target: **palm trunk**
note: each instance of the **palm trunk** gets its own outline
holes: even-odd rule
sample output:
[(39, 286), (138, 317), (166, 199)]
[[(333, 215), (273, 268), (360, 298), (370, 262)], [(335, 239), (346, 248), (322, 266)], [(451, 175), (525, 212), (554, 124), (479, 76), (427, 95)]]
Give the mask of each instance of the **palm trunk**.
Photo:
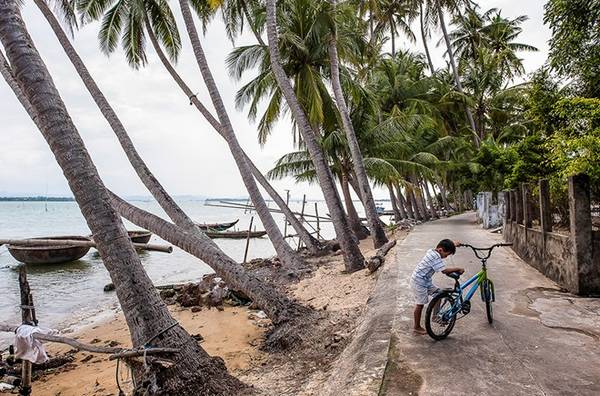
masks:
[(443, 180), (439, 182), (440, 193), (442, 198), (442, 201), (447, 212), (448, 211), (453, 210), (448, 201), (447, 194), (447, 192), (444, 185)]
[(433, 74), (435, 70), (434, 67), (429, 50), (427, 42), (427, 36), (425, 30), (424, 22), (424, 18), (423, 16), (424, 14), (422, 2), (419, 3), (420, 13), (420, 28), (423, 44), (428, 62), (431, 74)]
[(400, 211), (400, 213), (403, 219), (407, 219), (409, 217), (407, 213), (406, 204), (406, 202), (404, 198), (400, 189), (399, 185), (396, 185), (397, 205)]
[(387, 185), (394, 214), (394, 218), (396, 223), (400, 222), (403, 218), (399, 210), (398, 205), (397, 199), (394, 192), (393, 188), (391, 184)]
[(393, 18), (390, 18), (390, 28), (391, 38), (392, 52), (392, 56), (394, 59), (396, 54), (395, 45), (395, 40), (394, 23)]
[(243, 267), (226, 255), (220, 250), (202, 240), (195, 234), (184, 232), (181, 228), (130, 204), (110, 192), (111, 202), (120, 215), (135, 224), (154, 233), (160, 237), (203, 261), (213, 261), (218, 264), (213, 268), (219, 277), (221, 277), (232, 290), (240, 291), (247, 295), (253, 302), (263, 310), (275, 325), (281, 325), (294, 319), (299, 312), (307, 312), (307, 309), (292, 301), (274, 287), (246, 271)]
[(402, 205), (403, 203), (406, 208), (407, 214), (409, 218), (416, 219), (416, 216), (412, 206), (412, 203), (409, 194), (408, 189), (405, 189), (406, 197), (405, 199), (404, 195), (403, 195), (399, 185), (397, 187), (397, 194), (400, 202)]
[[(359, 187), (361, 192), (360, 197), (365, 209), (366, 214), (375, 248), (383, 246), (388, 240), (380, 223), (365, 167), (363, 158), (344, 97), (339, 74), (339, 59), (337, 49), (336, 33), (334, 32), (329, 43), (329, 57), (331, 64), (331, 80), (335, 98), (342, 120), (343, 127), (346, 135), (353, 163), (353, 167)], [(335, 8), (336, 0), (330, 0)]]
[[(449, 38), (447, 31), (443, 14), (443, 8), (438, 6), (438, 14), (440, 25), (442, 29), (443, 34), (447, 49), (448, 55), (457, 89), (460, 93), (464, 93), (463, 89), (455, 62), (454, 55)], [(473, 131), (476, 131), (475, 123), (473, 117), (472, 113), (468, 106), (465, 104), (466, 113), (470, 126)], [(477, 146), (480, 142), (476, 139)]]
[(33, 0), (45, 17), (59, 41), (61, 45), (96, 104), (116, 135), (129, 161), (140, 179), (167, 214), (173, 221), (186, 229), (195, 229), (194, 223), (177, 204), (154, 176), (138, 153), (122, 123), (113, 109), (110, 105), (90, 74), (87, 68), (79, 56), (52, 12), (49, 8), (45, 0)]
[[(297, 219), (285, 202), (246, 154), (244, 154), (256, 180), (262, 185), (284, 214), (289, 222), (308, 248), (313, 254), (318, 254), (321, 249), (321, 244), (314, 238), (310, 234), (302, 224)], [(189, 87), (177, 72), (169, 61), (160, 47), (156, 38), (148, 21), (146, 20), (146, 29), (151, 43), (161, 62), (175, 82), (190, 101), (200, 112), (220, 135), (224, 137), (221, 125), (199, 100)]]
[(429, 203), (429, 207), (432, 219), (433, 218), (439, 218), (438, 214), (436, 210), (436, 206), (434, 201), (430, 193), (429, 187), (427, 181), (428, 180), (423, 179), (422, 183), (426, 196), (427, 200)]
[(362, 269), (365, 261), (352, 234), (344, 213), (339, 196), (334, 183), (332, 175), (325, 157), (317, 140), (317, 134), (312, 128), (295, 94), (292, 86), (281, 64), (278, 43), (276, 20), (275, 0), (267, 0), (266, 4), (267, 14), (267, 32), (271, 65), (277, 82), (283, 93), (302, 134), (304, 142), (310, 154), (329, 211), (331, 215), (337, 238), (343, 251), (346, 270), (352, 272)]
[(417, 187), (416, 191), (418, 201), (418, 205), (420, 205), (420, 209), (423, 216), (425, 220), (430, 220), (431, 216), (426, 203), (422, 188), (421, 189), (420, 184), (417, 179), (415, 182)]
[(153, 367), (146, 372), (135, 370), (140, 383), (146, 380), (151, 384), (145, 389), (150, 394), (172, 394), (189, 395), (206, 394), (225, 395), (239, 392), (243, 385), (228, 373), (223, 363), (210, 357), (186, 331), (174, 320), (149, 279), (118, 215), (113, 208), (108, 194), (46, 68), (26, 31), (15, 1), (0, 0), (0, 40), (3, 44), (18, 84), (30, 104), (41, 130), (63, 173), (89, 227), (94, 235), (98, 250), (111, 277), (129, 329), (134, 347), (142, 347), (151, 341), (152, 346), (176, 348), (180, 351), (172, 356), (174, 365), (166, 369)]
[(259, 44), (266, 49), (267, 45), (264, 41), (261, 36), (256, 29), (254, 25), (254, 23), (247, 7), (246, 1), (243, 0), (241, 4), (242, 9), (245, 16), (247, 20), (251, 30), (253, 33)]
[(415, 216), (415, 219), (419, 220), (423, 220), (425, 219), (421, 210), (418, 204), (417, 199), (415, 195), (414, 189), (411, 186), (411, 188), (407, 190), (407, 196), (409, 200)]
[(340, 183), (345, 203), (346, 209), (348, 216), (348, 221), (351, 228), (354, 234), (358, 240), (365, 239), (368, 235), (365, 231), (363, 227), (355, 207), (353, 203), (349, 187), (348, 177), (344, 172), (340, 176)]
[(286, 266), (297, 267), (304, 265), (299, 256), (289, 245), (285, 240), (279, 228), (276, 224), (259, 190), (250, 168), (246, 160), (246, 156), (239, 144), (221, 97), (211, 72), (195, 27), (191, 11), (187, 0), (179, 0), (180, 6), (187, 31), (191, 41), (196, 60), (212, 101), (222, 128), (223, 135), (227, 142), (236, 163), (245, 186), (264, 227), (279, 257)]

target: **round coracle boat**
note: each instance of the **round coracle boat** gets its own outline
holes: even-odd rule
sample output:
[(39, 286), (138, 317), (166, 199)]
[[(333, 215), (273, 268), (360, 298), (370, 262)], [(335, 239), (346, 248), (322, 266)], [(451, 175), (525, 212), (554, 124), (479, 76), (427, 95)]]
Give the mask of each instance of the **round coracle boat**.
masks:
[[(8, 250), (15, 259), (21, 262), (29, 264), (55, 264), (73, 261), (79, 259), (88, 253), (91, 247), (83, 246), (76, 246), (68, 245), (50, 246), (22, 246), (8, 245)], [(83, 236), (55, 236), (53, 237), (31, 238), (34, 239), (65, 240), (91, 241), (90, 238)]]
[(139, 231), (128, 231), (128, 234), (130, 238), (133, 243), (147, 244), (150, 241), (152, 234), (151, 232), (141, 230)]

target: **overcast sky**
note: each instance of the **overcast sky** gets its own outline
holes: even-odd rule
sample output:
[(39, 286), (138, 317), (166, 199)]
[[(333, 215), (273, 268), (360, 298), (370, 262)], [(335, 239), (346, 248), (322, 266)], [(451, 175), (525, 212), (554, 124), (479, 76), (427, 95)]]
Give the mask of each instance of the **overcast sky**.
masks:
[[(149, 65), (137, 72), (128, 67), (120, 51), (108, 58), (99, 51), (97, 43), (98, 25), (87, 26), (75, 34), (74, 44), (98, 84), (119, 115), (141, 155), (169, 192), (174, 195), (247, 196), (232, 158), (224, 142), (180, 92), (149, 47)], [(48, 67), (78, 129), (106, 185), (122, 195), (148, 195), (124, 156), (113, 133), (91, 99), (46, 22), (32, 2), (27, 2), (22, 13), (35, 43)], [(67, 184), (45, 142), (6, 84), (0, 80), (0, 116), (2, 128), (0, 151), (0, 195), (27, 194), (71, 195)], [(239, 140), (244, 148), (262, 170), (268, 170), (280, 156), (293, 149), (289, 122), (281, 122), (263, 149), (257, 143), (255, 126), (247, 119), (245, 110), (239, 112), (234, 105), (234, 94), (241, 84), (229, 78), (223, 61), (233, 47), (225, 37), (222, 22), (214, 20), (203, 41), (207, 56)], [(501, 8), (505, 16), (529, 15), (530, 19), (524, 25), (520, 41), (537, 46), (539, 53), (522, 53), (526, 70), (531, 73), (546, 61), (550, 31), (542, 24), (544, 0), (480, 0), (481, 9)], [(179, 71), (206, 104), (210, 103), (186, 36), (182, 34), (183, 52), (177, 67)], [(320, 198), (318, 186), (294, 185), (292, 179), (275, 183), (277, 190), (291, 189), (293, 197), (306, 193), (312, 198)], [(438, 67), (444, 65), (443, 48), (433, 48), (434, 64)], [(237, 44), (252, 43), (251, 35), (244, 35)], [(385, 191), (375, 191), (376, 197), (387, 198)], [(183, 25), (177, 9), (176, 2), (172, 2), (182, 29)], [(435, 32), (431, 42), (437, 42), (440, 32)], [(420, 41), (415, 48), (422, 48)]]

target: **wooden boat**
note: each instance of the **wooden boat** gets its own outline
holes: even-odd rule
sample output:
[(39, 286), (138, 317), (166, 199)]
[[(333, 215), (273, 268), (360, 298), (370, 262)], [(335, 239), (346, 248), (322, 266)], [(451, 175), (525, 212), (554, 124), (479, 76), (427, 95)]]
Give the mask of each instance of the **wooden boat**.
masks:
[[(211, 238), (241, 239), (246, 239), (248, 236), (248, 231), (224, 231), (220, 232), (210, 231), (206, 231), (205, 234)], [(250, 238), (260, 238), (266, 235), (266, 231), (250, 231)]]
[(128, 234), (132, 242), (137, 243), (146, 244), (150, 241), (152, 234), (151, 232), (143, 230), (139, 230), (141, 231), (128, 231)]
[[(8, 245), (7, 248), (11, 255), (18, 261), (29, 264), (54, 264), (68, 262), (76, 260), (87, 254), (90, 248), (89, 246), (75, 246), (71, 245), (57, 246), (35, 246), (31, 247)], [(55, 237), (31, 238), (34, 239), (69, 240), (91, 241), (90, 238), (83, 236), (57, 236)]]
[(214, 223), (210, 224), (202, 223), (196, 223), (196, 224), (201, 230), (206, 231), (224, 231), (232, 227), (238, 223), (239, 219), (237, 220), (232, 222), (226, 223)]

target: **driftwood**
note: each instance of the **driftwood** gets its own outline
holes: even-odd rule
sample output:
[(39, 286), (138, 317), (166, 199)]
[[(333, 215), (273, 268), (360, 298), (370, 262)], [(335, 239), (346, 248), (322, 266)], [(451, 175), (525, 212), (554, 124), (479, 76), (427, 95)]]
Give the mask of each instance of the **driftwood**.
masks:
[(376, 271), (385, 261), (385, 257), (390, 250), (397, 244), (397, 240), (391, 240), (382, 246), (377, 252), (377, 253), (368, 260), (367, 265), (368, 270), (372, 273)]
[[(112, 354), (109, 358), (111, 360), (119, 358), (143, 356), (144, 354), (148, 355), (152, 355), (178, 352), (178, 349), (170, 348), (147, 348), (145, 351), (136, 349), (134, 350), (117, 347), (104, 347), (82, 343), (74, 339), (60, 336), (37, 333), (33, 333), (32, 337), (39, 340), (50, 342), (54, 342), (69, 345), (76, 349), (94, 353)], [(18, 326), (10, 325), (0, 324), (0, 331), (5, 332), (15, 332)]]
[[(74, 246), (91, 247), (96, 248), (96, 244), (92, 241), (70, 240), (35, 239), (0, 239), (0, 246), (6, 244), (6, 245), (23, 246), (35, 247), (36, 246)], [(138, 249), (168, 253), (172, 253), (174, 247), (154, 244), (147, 244), (133, 243), (134, 247)]]

